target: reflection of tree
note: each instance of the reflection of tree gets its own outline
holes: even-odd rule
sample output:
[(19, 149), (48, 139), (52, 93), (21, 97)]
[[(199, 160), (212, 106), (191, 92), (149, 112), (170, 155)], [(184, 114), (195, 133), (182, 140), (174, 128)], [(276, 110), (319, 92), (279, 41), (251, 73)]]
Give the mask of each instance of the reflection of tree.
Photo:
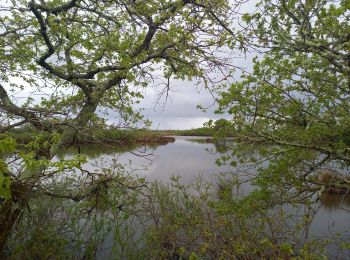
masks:
[(214, 142), (215, 148), (217, 152), (223, 154), (228, 152), (230, 148), (230, 146), (225, 144), (222, 144), (218, 142)]
[(320, 196), (320, 200), (323, 206), (329, 209), (338, 209), (344, 207), (349, 210), (350, 208), (350, 195), (348, 194), (342, 195), (338, 194), (334, 194), (324, 193)]
[(224, 138), (211, 138), (207, 137), (209, 138), (192, 138), (187, 140), (194, 143), (205, 144), (213, 144), (215, 148), (215, 151), (219, 153), (225, 153), (229, 150), (231, 143), (232, 145), (232, 140)]
[(133, 151), (137, 155), (143, 156), (144, 154), (151, 153), (153, 149), (157, 148), (161, 144), (157, 143), (149, 143), (145, 144), (139, 143), (126, 143), (121, 145), (109, 144), (83, 144), (75, 146), (72, 146), (67, 149), (59, 151), (56, 155), (58, 159), (64, 159), (65, 156), (73, 156), (78, 153), (82, 155), (86, 156), (90, 159), (94, 159), (103, 155), (120, 154)]

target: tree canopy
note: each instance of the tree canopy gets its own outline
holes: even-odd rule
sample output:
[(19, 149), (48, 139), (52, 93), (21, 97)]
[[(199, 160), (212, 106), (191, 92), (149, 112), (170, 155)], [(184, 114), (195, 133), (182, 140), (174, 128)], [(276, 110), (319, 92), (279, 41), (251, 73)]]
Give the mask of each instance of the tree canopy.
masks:
[[(312, 0), (259, 0), (255, 12), (240, 15), (239, 8), (244, 1), (213, 0), (46, 0), (9, 0), (0, 2), (0, 256), (21, 256), (29, 247), (31, 257), (51, 258), (62, 252), (62, 257), (93, 258), (103, 240), (111, 236), (122, 249), (142, 244), (144, 251), (135, 253), (138, 257), (194, 257), (199, 255), (205, 258), (320, 257), (319, 244), (300, 237), (301, 230), (311, 222), (311, 214), (307, 213), (296, 225), (291, 225), (284, 211), (286, 204), (294, 206), (301, 203), (308, 210), (327, 188), (349, 191), (350, 135), (350, 0)], [(217, 112), (231, 115), (230, 120), (218, 119), (212, 127), (218, 138), (233, 137), (233, 142), (224, 143), (222, 161), (229, 161), (234, 168), (234, 174), (218, 177), (218, 184), (206, 183), (200, 179), (192, 185), (183, 185), (175, 176), (170, 184), (148, 183), (128, 173), (124, 167), (114, 161), (108, 168), (102, 162), (95, 173), (81, 167), (88, 159), (79, 153), (72, 158), (55, 160), (56, 153), (75, 144), (79, 135), (91, 138), (90, 125), (102, 129), (106, 126), (103, 113), (114, 114), (123, 127), (132, 127), (142, 120), (142, 115), (133, 106), (143, 98), (143, 89), (159, 86), (159, 92), (167, 96), (173, 79), (200, 81), (206, 88), (212, 84), (219, 95)], [(257, 52), (252, 71), (243, 71), (238, 79), (231, 79), (233, 50)], [(11, 135), (20, 125), (31, 137), (29, 142), (19, 142)], [(147, 225), (141, 240), (134, 241), (139, 225)], [(248, 182), (253, 191), (242, 195), (237, 191)], [(214, 81), (213, 75), (223, 73), (223, 81)], [(238, 176), (244, 167), (250, 175)], [(41, 226), (47, 226), (47, 233)]]
[(349, 1), (319, 1), (259, 1), (260, 11), (243, 16), (247, 29), (244, 37), (250, 40), (251, 45), (262, 50), (262, 54), (254, 59), (254, 67), (252, 73), (243, 73), (242, 78), (221, 93), (220, 108), (218, 112), (226, 111), (232, 115), (231, 128), (232, 134), (240, 141), (239, 149), (234, 149), (233, 154), (239, 156), (240, 152), (252, 144), (257, 147), (261, 144), (269, 145), (261, 149), (260, 154), (251, 158), (251, 163), (257, 166), (268, 160), (268, 167), (260, 165), (261, 179), (257, 181), (267, 191), (271, 192), (276, 188), (283, 186), (292, 191), (293, 197), (302, 198), (323, 189), (324, 185), (318, 177), (322, 172), (329, 171), (342, 175), (349, 165), (350, 159), (349, 146), (350, 98), (349, 93), (350, 81), (350, 57), (349, 48), (350, 44)]
[[(199, 78), (206, 80), (209, 66), (220, 66), (220, 59), (214, 55), (225, 35), (215, 16), (226, 16), (228, 9), (228, 1), (189, 1), (185, 0), (173, 1), (88, 1), (82, 0), (60, 1), (33, 1), (7, 1), (1, 3), (0, 48), (1, 69), (0, 96), (0, 104), (2, 125), (0, 131), (5, 134), (0, 144), (2, 154), (11, 154), (1, 159), (1, 195), (5, 201), (1, 208), (1, 247), (26, 202), (30, 199), (34, 186), (36, 191), (43, 189), (47, 195), (49, 188), (41, 186), (41, 180), (66, 170), (77, 168), (85, 159), (78, 155), (74, 159), (54, 163), (50, 160), (59, 150), (72, 144), (77, 134), (84, 134), (84, 129), (88, 123), (102, 124), (98, 108), (108, 108), (116, 111), (118, 118), (130, 125), (141, 119), (141, 115), (133, 111), (132, 104), (142, 97), (141, 89), (156, 83), (156, 77), (165, 77), (164, 94), (168, 91), (170, 78), (190, 79)], [(7, 130), (28, 123), (41, 132), (35, 139), (24, 147), (15, 144), (11, 138), (6, 136)], [(20, 100), (17, 94), (23, 90), (28, 97), (24, 100)], [(33, 93), (41, 98), (34, 98)], [(15, 158), (11, 157), (15, 152)]]

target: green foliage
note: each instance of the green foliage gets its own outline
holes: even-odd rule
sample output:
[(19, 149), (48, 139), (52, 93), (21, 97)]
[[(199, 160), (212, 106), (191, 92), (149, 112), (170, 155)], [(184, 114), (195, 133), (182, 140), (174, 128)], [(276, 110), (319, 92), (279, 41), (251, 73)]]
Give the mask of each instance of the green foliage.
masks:
[(208, 127), (200, 127), (202, 128), (198, 128), (186, 130), (157, 130), (156, 133), (158, 133), (166, 135), (185, 136), (207, 136), (209, 137), (213, 135), (213, 130)]
[(9, 170), (6, 161), (4, 158), (6, 154), (9, 154), (14, 152), (16, 148), (16, 144), (15, 140), (7, 136), (0, 136), (0, 189), (0, 198), (6, 200), (10, 200), (11, 198), (11, 179), (9, 176)]
[(230, 126), (230, 124), (228, 120), (224, 119), (218, 119), (220, 120), (216, 120), (214, 123), (214, 128), (217, 132), (218, 131), (222, 129)]
[[(96, 257), (103, 242), (115, 233), (115, 239), (113, 245), (114, 252), (110, 251), (102, 252), (114, 256), (126, 257), (121, 239), (118, 243), (117, 235), (122, 239), (127, 239), (130, 234), (125, 232), (125, 227), (135, 210), (137, 198), (144, 187), (144, 181), (135, 179), (128, 173), (123, 165), (116, 164), (109, 168), (103, 168), (95, 174), (93, 185), (88, 180), (90, 175), (82, 175), (71, 178), (62, 178), (62, 175), (51, 179), (51, 195), (38, 191), (37, 196), (30, 201), (26, 210), (22, 211), (22, 220), (13, 231), (5, 248), (0, 254), (1, 258), (12, 259), (31, 259), (35, 258), (44, 259), (72, 259), (83, 258), (92, 259)], [(77, 187), (82, 184), (86, 187)]]
[(16, 143), (14, 139), (10, 137), (6, 136), (0, 136), (0, 155), (2, 156), (6, 154), (14, 152), (16, 147)]
[[(85, 196), (85, 189), (77, 190), (73, 187), (82, 180), (69, 181), (57, 179), (55, 197), (40, 196), (30, 201), (30, 210), (23, 213), (23, 220), (12, 235), (6, 249), (1, 256), (13, 259), (30, 259), (34, 257), (43, 258), (73, 259), (82, 257), (93, 258), (101, 254), (109, 258), (152, 259), (179, 257), (191, 259), (224, 259), (241, 258), (250, 259), (271, 257), (284, 259), (293, 257), (312, 259), (324, 257), (323, 249), (328, 241), (318, 240), (304, 241), (302, 237), (297, 239), (309, 223), (286, 212), (282, 206), (271, 207), (267, 202), (275, 202), (270, 198), (278, 195), (261, 190), (254, 192), (247, 196), (241, 196), (239, 182), (234, 179), (218, 179), (218, 184), (214, 185), (199, 178), (191, 184), (183, 184), (180, 177), (173, 177), (169, 184), (147, 183), (142, 179), (137, 179), (128, 174), (126, 166), (115, 165), (111, 168), (103, 169), (95, 183), (99, 188)], [(83, 194), (79, 203), (75, 203), (70, 199)], [(59, 198), (60, 195), (71, 193), (70, 197)], [(346, 250), (347, 244), (340, 244), (341, 250)], [(106, 241), (109, 246), (104, 248)]]
[(7, 200), (11, 199), (11, 181), (10, 177), (4, 175), (3, 173), (6, 169), (7, 170), (6, 166), (1, 160), (0, 162), (0, 198)]
[[(0, 139), (0, 183), (1, 209), (0, 224), (8, 234), (1, 234), (1, 257), (14, 259), (51, 258), (94, 258), (107, 237), (113, 237), (113, 256), (130, 259), (183, 257), (191, 259), (208, 258), (216, 259), (249, 258), (323, 258), (322, 245), (317, 241), (294, 241), (287, 235), (298, 233), (310, 222), (307, 216), (298, 225), (288, 228), (290, 217), (283, 209), (283, 203), (295, 205), (301, 202), (308, 205), (309, 192), (318, 192), (325, 183), (316, 182), (321, 165), (341, 164), (346, 170), (350, 163), (349, 105), (349, 1), (278, 1), (262, 0), (256, 13), (243, 15), (247, 30), (236, 34), (227, 29), (225, 18), (230, 11), (226, 0), (204, 1), (159, 0), (145, 1), (7, 1), (1, 4), (0, 64), (1, 68), (0, 98), (7, 135)], [(143, 98), (142, 89), (157, 81), (155, 77), (161, 75), (167, 82), (171, 79), (201, 79), (208, 85), (208, 66), (211, 70), (223, 63), (215, 55), (225, 43), (230, 47), (244, 48), (244, 39), (252, 46), (265, 49), (265, 55), (254, 59), (253, 73), (243, 73), (241, 80), (232, 84), (221, 93), (218, 113), (229, 112), (233, 119), (209, 122), (207, 127), (185, 131), (171, 131), (172, 134), (224, 137), (234, 135), (236, 141), (230, 154), (225, 150), (222, 162), (230, 161), (232, 167), (241, 163), (258, 169), (251, 183), (256, 189), (246, 196), (238, 196), (239, 180), (220, 180), (217, 188), (202, 181), (186, 186), (176, 177), (167, 185), (153, 183), (147, 187), (144, 179), (130, 178), (122, 165), (114, 165), (107, 169), (101, 166), (93, 173), (82, 168), (88, 158), (78, 155), (69, 160), (51, 161), (62, 149), (80, 142), (131, 141), (151, 134), (137, 131), (104, 130), (105, 121), (97, 110), (112, 111), (127, 127), (134, 126), (143, 118), (139, 111), (134, 111), (133, 105)], [(40, 103), (30, 97), (20, 103), (17, 94), (27, 88), (41, 93)], [(32, 125), (20, 130), (6, 128), (22, 119)], [(17, 226), (10, 235), (13, 222)], [(298, 243), (304, 245), (301, 249), (294, 246)], [(10, 155), (15, 158), (7, 165)]]
[[(143, 98), (143, 89), (153, 83), (157, 77), (163, 77), (167, 81), (173, 78), (183, 79), (206, 78), (206, 60), (216, 60), (214, 51), (209, 53), (202, 50), (215, 46), (218, 38), (223, 39), (220, 33), (224, 30), (216, 25), (220, 24), (212, 14), (224, 15), (228, 9), (227, 0), (211, 1), (211, 13), (205, 12), (209, 2), (204, 2), (202, 7), (191, 1), (173, 1), (153, 0), (146, 4), (141, 1), (131, 2), (105, 2), (101, 4), (95, 1), (47, 1), (43, 2), (29, 1), (9, 1), (0, 4), (3, 12), (0, 28), (1, 33), (0, 48), (1, 68), (0, 97), (3, 114), (9, 127), (9, 135), (15, 137), (18, 143), (24, 144), (18, 152), (25, 165), (26, 179), (33, 178), (34, 183), (40, 183), (40, 178), (45, 178), (40, 172), (50, 167), (50, 159), (61, 149), (77, 142), (120, 141), (128, 142), (146, 134), (133, 131), (103, 130), (105, 123), (104, 114), (114, 115), (124, 128), (134, 128), (143, 119), (140, 112), (132, 106)], [(24, 88), (30, 92), (34, 90), (40, 97), (40, 101), (27, 94), (27, 99), (17, 102)], [(25, 124), (25, 131), (10, 128), (13, 121), (20, 125)], [(197, 36), (202, 33), (206, 34), (206, 39)], [(73, 168), (68, 165), (57, 168)]]
[[(228, 180), (220, 180), (219, 185), (214, 186), (204, 182), (200, 179), (189, 185), (180, 184), (180, 178), (174, 178), (170, 184), (164, 185), (155, 182), (152, 186), (151, 193), (143, 203), (143, 218), (153, 220), (147, 223), (145, 232), (146, 243), (144, 248), (149, 256), (156, 258), (160, 257), (167, 258), (177, 256), (186, 258), (213, 259), (228, 259), (237, 258), (252, 259), (264, 257), (283, 258), (283, 259), (298, 256), (318, 257), (323, 255), (317, 252), (325, 245), (320, 242), (305, 243), (305, 247), (301, 251), (293, 245), (295, 241), (290, 240), (293, 234), (297, 234), (300, 230), (294, 227), (288, 228), (287, 223), (292, 221), (292, 216), (287, 215), (280, 207), (273, 209), (266, 204), (270, 197), (262, 192), (256, 192), (247, 197), (243, 198), (234, 194), (232, 189), (240, 189)], [(281, 239), (274, 238), (271, 234), (287, 234), (291, 236), (285, 236)]]
[[(350, 165), (348, 133), (350, 118), (349, 73), (350, 69), (348, 60), (350, 41), (344, 37), (344, 33), (350, 30), (350, 17), (347, 7), (349, 1), (340, 1), (336, 4), (331, 1), (280, 1), (277, 5), (272, 1), (259, 1), (260, 11), (252, 14), (246, 14), (243, 18), (247, 26), (247, 34), (254, 37), (250, 44), (254, 46), (267, 49), (265, 54), (254, 59), (254, 67), (252, 73), (243, 73), (240, 81), (234, 83), (221, 92), (219, 113), (226, 111), (232, 115), (230, 128), (237, 142), (233, 148), (233, 161), (241, 160), (256, 167), (259, 174), (255, 183), (257, 186), (277, 190), (283, 187), (289, 195), (303, 197), (307, 191), (313, 192), (323, 187), (312, 180), (325, 167), (346, 169)], [(250, 157), (245, 156), (247, 146), (258, 151)]]

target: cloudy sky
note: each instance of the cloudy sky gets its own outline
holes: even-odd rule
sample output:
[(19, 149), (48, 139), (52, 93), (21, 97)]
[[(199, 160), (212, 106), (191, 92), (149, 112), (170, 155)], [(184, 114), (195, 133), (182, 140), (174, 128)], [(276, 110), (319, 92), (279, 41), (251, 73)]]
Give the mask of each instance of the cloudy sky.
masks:
[[(169, 94), (169, 98), (165, 104), (163, 98), (158, 105), (156, 102), (158, 93), (152, 88), (143, 94), (145, 98), (137, 107), (145, 109), (142, 113), (146, 119), (148, 119), (153, 122), (151, 129), (188, 129), (200, 127), (210, 119), (229, 118), (229, 115), (218, 115), (214, 114), (215, 106), (213, 96), (202, 86), (196, 86), (195, 82), (183, 81), (177, 81), (173, 80), (171, 83), (171, 91)], [(238, 67), (242, 67), (248, 70), (251, 70), (251, 60), (253, 55), (249, 55), (246, 57), (242, 56), (233, 59), (234, 65)], [(255, 8), (256, 0), (248, 0), (239, 11), (242, 13), (247, 12), (252, 12)], [(198, 104), (209, 108), (206, 113), (197, 108)], [(21, 94), (25, 97), (33, 93), (28, 89)], [(116, 123), (112, 118), (109, 122)], [(235, 77), (237, 79), (238, 72)], [(0, 0), (0, 3), (4, 1)]]
[[(153, 122), (152, 127), (154, 129), (188, 129), (200, 127), (211, 118), (221, 118), (213, 113), (214, 107), (213, 105), (214, 99), (207, 89), (199, 89), (193, 82), (174, 81), (172, 84), (172, 91), (169, 95), (168, 101), (164, 104), (164, 99), (158, 104), (156, 104), (156, 93), (149, 91), (145, 94), (145, 99), (141, 102), (140, 106), (144, 108), (143, 115)], [(205, 113), (196, 107), (197, 105), (210, 106), (212, 107)]]
[[(196, 86), (195, 82), (172, 81), (172, 87), (173, 92), (170, 93), (170, 99), (163, 108), (158, 106), (155, 110), (155, 104), (156, 96), (154, 92), (150, 91), (145, 94), (145, 98), (140, 105), (145, 109), (143, 113), (144, 116), (153, 122), (152, 127), (154, 129), (188, 129), (200, 127), (210, 119), (229, 118), (229, 115), (216, 115), (214, 112), (216, 106), (211, 106), (214, 100), (210, 92), (202, 87)], [(252, 58), (257, 54), (249, 53), (245, 56), (242, 54), (233, 59), (233, 62), (235, 66), (243, 68), (248, 71), (252, 71)], [(242, 5), (236, 11), (241, 13), (252, 12), (256, 9), (257, 0), (249, 0), (245, 1), (241, 1)], [(206, 113), (197, 108), (197, 105), (210, 106)], [(231, 80), (237, 80), (240, 76), (238, 71)], [(238, 26), (237, 21), (233, 21), (233, 26)], [(233, 4), (235, 0), (230, 0)]]
[[(144, 108), (143, 115), (153, 122), (152, 129), (162, 129), (160, 130), (169, 129), (188, 129), (200, 127), (210, 119), (229, 118), (228, 115), (220, 115), (214, 114), (214, 111), (217, 107), (214, 99), (211, 93), (202, 86), (197, 86), (195, 82), (183, 81), (173, 81), (171, 84), (172, 91), (170, 92), (168, 101), (164, 105), (164, 97), (159, 104), (156, 103), (157, 97), (157, 93), (153, 91), (148, 91), (144, 94), (145, 98), (138, 106)], [(242, 66), (248, 69), (251, 67), (250, 56), (245, 59), (242, 58), (237, 59), (238, 66)], [(198, 105), (207, 108), (205, 112), (198, 108)]]

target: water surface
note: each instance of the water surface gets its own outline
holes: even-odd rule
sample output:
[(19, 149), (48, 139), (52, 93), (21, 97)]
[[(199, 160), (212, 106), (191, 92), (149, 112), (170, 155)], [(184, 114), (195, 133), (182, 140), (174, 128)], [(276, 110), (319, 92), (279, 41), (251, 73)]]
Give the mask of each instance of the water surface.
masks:
[[(215, 182), (218, 173), (235, 174), (235, 169), (227, 165), (219, 167), (215, 162), (226, 152), (225, 146), (220, 145), (218, 146), (208, 142), (202, 137), (194, 137), (198, 140), (196, 142), (193, 137), (185, 137), (177, 136), (175, 142), (164, 145), (140, 145), (136, 147), (124, 147), (109, 145), (81, 145), (80, 152), (88, 157), (88, 161), (84, 166), (91, 170), (102, 166), (107, 167), (114, 161), (124, 164), (129, 164), (130, 166), (138, 176), (143, 176), (150, 181), (157, 180), (165, 183), (170, 181), (171, 176), (181, 176), (182, 183), (191, 183), (199, 174), (203, 178), (209, 181)], [(317, 210), (312, 222), (305, 237), (322, 238), (330, 237), (337, 235), (344, 240), (350, 241), (350, 197), (329, 194), (322, 196), (320, 201), (314, 206)], [(72, 147), (56, 156), (56, 160), (70, 158), (77, 153), (78, 147)], [(337, 253), (335, 249), (329, 249), (335, 257)], [(252, 186), (246, 185), (246, 190), (250, 190)], [(346, 257), (343, 254), (340, 258)], [(304, 211), (301, 207), (300, 211)]]

